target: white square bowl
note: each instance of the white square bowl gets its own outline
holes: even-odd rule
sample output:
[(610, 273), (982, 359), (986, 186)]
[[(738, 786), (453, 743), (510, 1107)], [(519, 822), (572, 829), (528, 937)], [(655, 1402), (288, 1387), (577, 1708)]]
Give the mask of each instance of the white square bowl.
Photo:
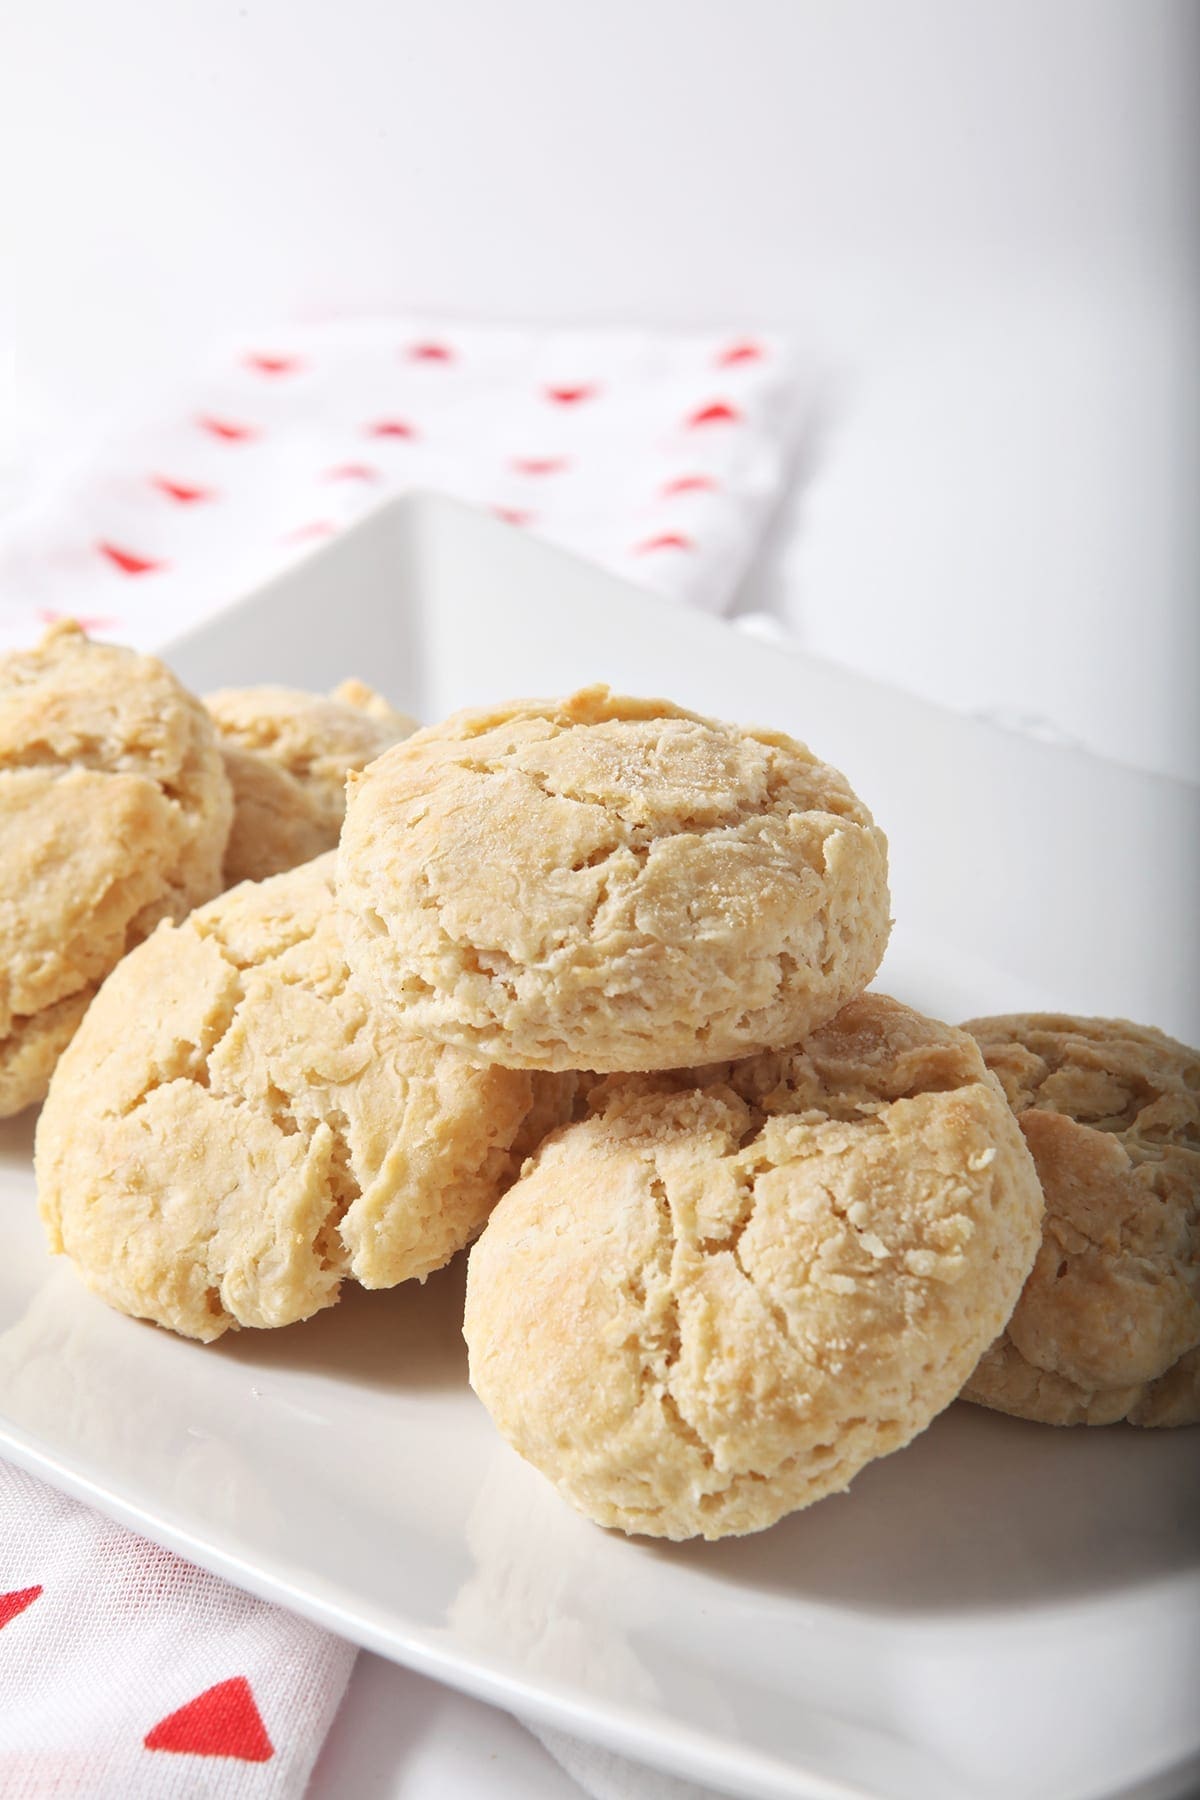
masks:
[[(28, 1117), (0, 1130), (0, 1186), (9, 1226), (0, 1279), (0, 1446), (12, 1459), (197, 1561), (380, 1652), (507, 1707), (734, 1794), (778, 1797), (880, 1796), (880, 1800), (1074, 1800), (1187, 1793), (1200, 1776), (1200, 1432), (1052, 1431), (956, 1405), (908, 1449), (864, 1471), (851, 1490), (750, 1539), (676, 1546), (621, 1539), (581, 1520), (499, 1440), (466, 1384), (461, 1328), (462, 1260), (424, 1286), (371, 1295), (351, 1289), (337, 1309), (280, 1333), (243, 1332), (207, 1349), (109, 1312), (47, 1258), (35, 1217)], [(1193, 916), (1200, 837), (1194, 790), (975, 724), (685, 612), (447, 501), (408, 498), (391, 505), (165, 652), (193, 689), (270, 680), (322, 688), (357, 673), (426, 719), (466, 702), (567, 689), (595, 680), (790, 730), (846, 771), (891, 837), (897, 930), (880, 985), (947, 1018), (1032, 1006), (1131, 1015), (1195, 1038), (1200, 951)]]

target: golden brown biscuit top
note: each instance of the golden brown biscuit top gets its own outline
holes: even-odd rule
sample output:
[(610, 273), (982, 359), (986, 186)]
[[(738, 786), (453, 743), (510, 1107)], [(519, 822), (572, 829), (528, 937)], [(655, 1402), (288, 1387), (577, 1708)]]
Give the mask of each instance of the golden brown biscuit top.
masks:
[(38, 770), (57, 776), (76, 768), (114, 775), (139, 775), (155, 780), (169, 799), (186, 800), (196, 778), (198, 750), (211, 747), (211, 731), (202, 709), (159, 660), (122, 647), (94, 642), (71, 620), (52, 625), (37, 647), (0, 656), (0, 777)]
[(213, 727), (203, 708), (157, 659), (89, 640), (75, 624), (54, 625), (37, 647), (0, 658), (0, 1033), (99, 979), (163, 914), (178, 914), (216, 891), (232, 799)]
[(205, 697), (205, 703), (225, 744), (260, 754), (302, 779), (310, 778), (335, 783), (340, 790), (348, 766), (361, 766), (416, 728), (413, 719), (392, 709), (384, 698), (358, 680), (343, 683), (328, 696), (277, 685), (221, 689)]
[(560, 701), (516, 701), (502, 708), (466, 712), (417, 733), (351, 780), (337, 875), (352, 965), (369, 983), (408, 1008), (415, 1027), (497, 1061), (536, 1067), (630, 1069), (676, 1066), (709, 1047), (715, 1058), (794, 1041), (871, 979), (887, 936), (886, 845), (844, 778), (791, 738), (702, 718), (666, 701), (625, 697), (594, 686)]
[(1091, 1129), (1118, 1134), (1133, 1162), (1157, 1156), (1165, 1146), (1200, 1152), (1200, 1054), (1160, 1031), (1124, 1020), (1045, 1013), (996, 1016), (968, 1021), (964, 1026), (980, 1043), (987, 1063), (1000, 1080), (1013, 1110), (1019, 1115), (1031, 1110), (1059, 1114)]
[(561, 700), (514, 701), (501, 708), (463, 710), (441, 724), (418, 731), (371, 773), (393, 802), (451, 777), (517, 777), (549, 796), (600, 808), (614, 820), (613, 849), (624, 843), (636, 848), (663, 837), (737, 825), (766, 814), (818, 810), (870, 825), (870, 814), (839, 774), (786, 734), (713, 721), (663, 700), (617, 695), (597, 684)]
[(965, 1389), (965, 1397), (1023, 1416), (1058, 1424), (1106, 1424), (1126, 1417), (1137, 1424), (1180, 1424), (1197, 1415), (1194, 1352), (1200, 1340), (1200, 1055), (1160, 1032), (1125, 1020), (1030, 1013), (979, 1019), (967, 1023), (1019, 1119), (1044, 1189), (1047, 1209), (1042, 1246), (1006, 1332), (987, 1354)]
[(223, 689), (209, 696), (206, 705), (217, 726), (235, 801), (235, 816), (226, 851), (224, 870), (226, 885), (267, 878), (335, 848), (345, 810), (345, 780), (349, 769), (359, 769), (416, 728), (413, 720), (393, 710), (384, 698), (361, 682), (350, 679), (327, 696), (281, 686)]

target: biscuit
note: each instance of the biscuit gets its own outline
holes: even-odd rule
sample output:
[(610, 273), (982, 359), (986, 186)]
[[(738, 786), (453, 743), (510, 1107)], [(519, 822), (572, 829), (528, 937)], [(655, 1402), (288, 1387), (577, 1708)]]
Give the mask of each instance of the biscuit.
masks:
[(209, 1342), (232, 1326), (284, 1326), (335, 1302), (343, 1276), (377, 1288), (424, 1276), (444, 1263), (475, 1233), (528, 1150), (531, 1113), (539, 1133), (570, 1115), (571, 1080), (472, 1066), (452, 1050), (398, 1034), (350, 981), (341, 948), (332, 896), (331, 855), (260, 884), (241, 884), (175, 926), (164, 924), (108, 977), (55, 1073), (37, 1131), (35, 1156), (40, 1208), (52, 1250), (70, 1255), (87, 1285), (115, 1308)]
[(712, 722), (660, 700), (624, 699), (596, 686), (560, 702), (517, 702), (488, 711), (468, 711), (417, 733), (349, 781), (349, 800), (339, 855), (338, 884), (350, 964), (370, 989), (401, 1007), (407, 1026), (486, 1061), (542, 1069), (647, 1070), (741, 1055), (792, 1043), (832, 1014), (873, 976), (890, 929), (885, 840), (843, 778), (785, 735)]
[(224, 877), (226, 887), (244, 879), (260, 880), (308, 861), (336, 846), (345, 808), (345, 778), (417, 728), (414, 720), (394, 710), (363, 682), (346, 681), (327, 696), (276, 686), (221, 690), (205, 698), (220, 736), (235, 800), (234, 820), (225, 854)]
[(1054, 1424), (1184, 1425), (1200, 1419), (1200, 1054), (1154, 1030), (1121, 1020), (1035, 1014), (971, 1020), (964, 1028), (977, 1038), (1023, 1128), (1045, 1192), (1046, 1214), (1042, 1246), (1006, 1331), (988, 1351), (964, 1389), (964, 1398), (1028, 1419)]
[(1043, 1202), (1031, 1159), (1001, 1092), (970, 1037), (871, 993), (853, 1001), (801, 1046), (730, 1065), (665, 1076), (612, 1077), (590, 1092), (591, 1117), (554, 1132), (496, 1208), (470, 1256), (465, 1323), (472, 1385), (504, 1436), (582, 1512), (603, 1525), (670, 1539), (750, 1533), (845, 1486), (868, 1461), (902, 1447), (948, 1405), (1014, 1305), (1039, 1243)]
[(0, 1116), (7, 1116), (42, 1098), (56, 1060), (69, 1041), (95, 989), (119, 959), (163, 918), (178, 918), (217, 892), (233, 804), (214, 730), (203, 708), (158, 661), (123, 648), (90, 642), (74, 623), (54, 626), (35, 649), (0, 656)]

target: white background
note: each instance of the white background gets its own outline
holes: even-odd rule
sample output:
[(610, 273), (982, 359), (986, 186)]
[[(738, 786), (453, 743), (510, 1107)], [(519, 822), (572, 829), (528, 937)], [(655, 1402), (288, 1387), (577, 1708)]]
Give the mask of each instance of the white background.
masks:
[[(425, 0), (10, 0), (0, 14), (0, 300), (0, 460), (27, 476), (186, 369), (213, 337), (293, 318), (392, 308), (486, 318), (784, 325), (810, 345), (826, 418), (764, 594), (777, 601), (806, 646), (950, 703), (1057, 731), (1140, 766), (1200, 775), (1197, 511), (1198, 439), (1196, 94), (1200, 8), (1178, 0)], [(486, 1733), (474, 1775), (384, 1770), (373, 1793), (479, 1792)]]

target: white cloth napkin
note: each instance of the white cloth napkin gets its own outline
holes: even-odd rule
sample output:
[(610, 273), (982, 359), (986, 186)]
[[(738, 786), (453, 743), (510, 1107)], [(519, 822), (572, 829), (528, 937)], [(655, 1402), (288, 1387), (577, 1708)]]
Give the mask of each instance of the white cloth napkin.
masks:
[(786, 483), (804, 401), (798, 357), (788, 344), (772, 337), (453, 326), (392, 319), (291, 329), (221, 352), (204, 375), (85, 461), (46, 476), (0, 535), (0, 644), (25, 643), (44, 621), (68, 612), (139, 647), (153, 647), (242, 593), (394, 493), (418, 487), (449, 493), (690, 604), (717, 612), (727, 606)]
[[(805, 408), (798, 358), (784, 341), (757, 335), (514, 329), (391, 319), (284, 330), (222, 351), (204, 375), (76, 466), (44, 474), (0, 531), (0, 645), (30, 643), (51, 619), (72, 615), (95, 633), (151, 650), (228, 602), (392, 494), (416, 487), (450, 493), (699, 608), (726, 610), (787, 482)], [(294, 1617), (248, 1597), (0, 1463), (0, 1791), (6, 1796), (234, 1796), (238, 1800), (290, 1800), (301, 1793), (350, 1671), (353, 1650)], [(546, 1746), (596, 1796), (696, 1792), (549, 1733)]]
[(287, 1800), (301, 1793), (343, 1693), (355, 1656), (354, 1648), (285, 1611), (244, 1594), (5, 1463), (0, 1463), (0, 1793), (8, 1800), (77, 1796), (92, 1800), (153, 1796), (155, 1800), (192, 1800), (218, 1792), (223, 1800)]
[(601, 1747), (572, 1737), (566, 1733), (538, 1726), (529, 1726), (547, 1751), (593, 1800), (722, 1800), (716, 1791), (649, 1768), (631, 1761)]

